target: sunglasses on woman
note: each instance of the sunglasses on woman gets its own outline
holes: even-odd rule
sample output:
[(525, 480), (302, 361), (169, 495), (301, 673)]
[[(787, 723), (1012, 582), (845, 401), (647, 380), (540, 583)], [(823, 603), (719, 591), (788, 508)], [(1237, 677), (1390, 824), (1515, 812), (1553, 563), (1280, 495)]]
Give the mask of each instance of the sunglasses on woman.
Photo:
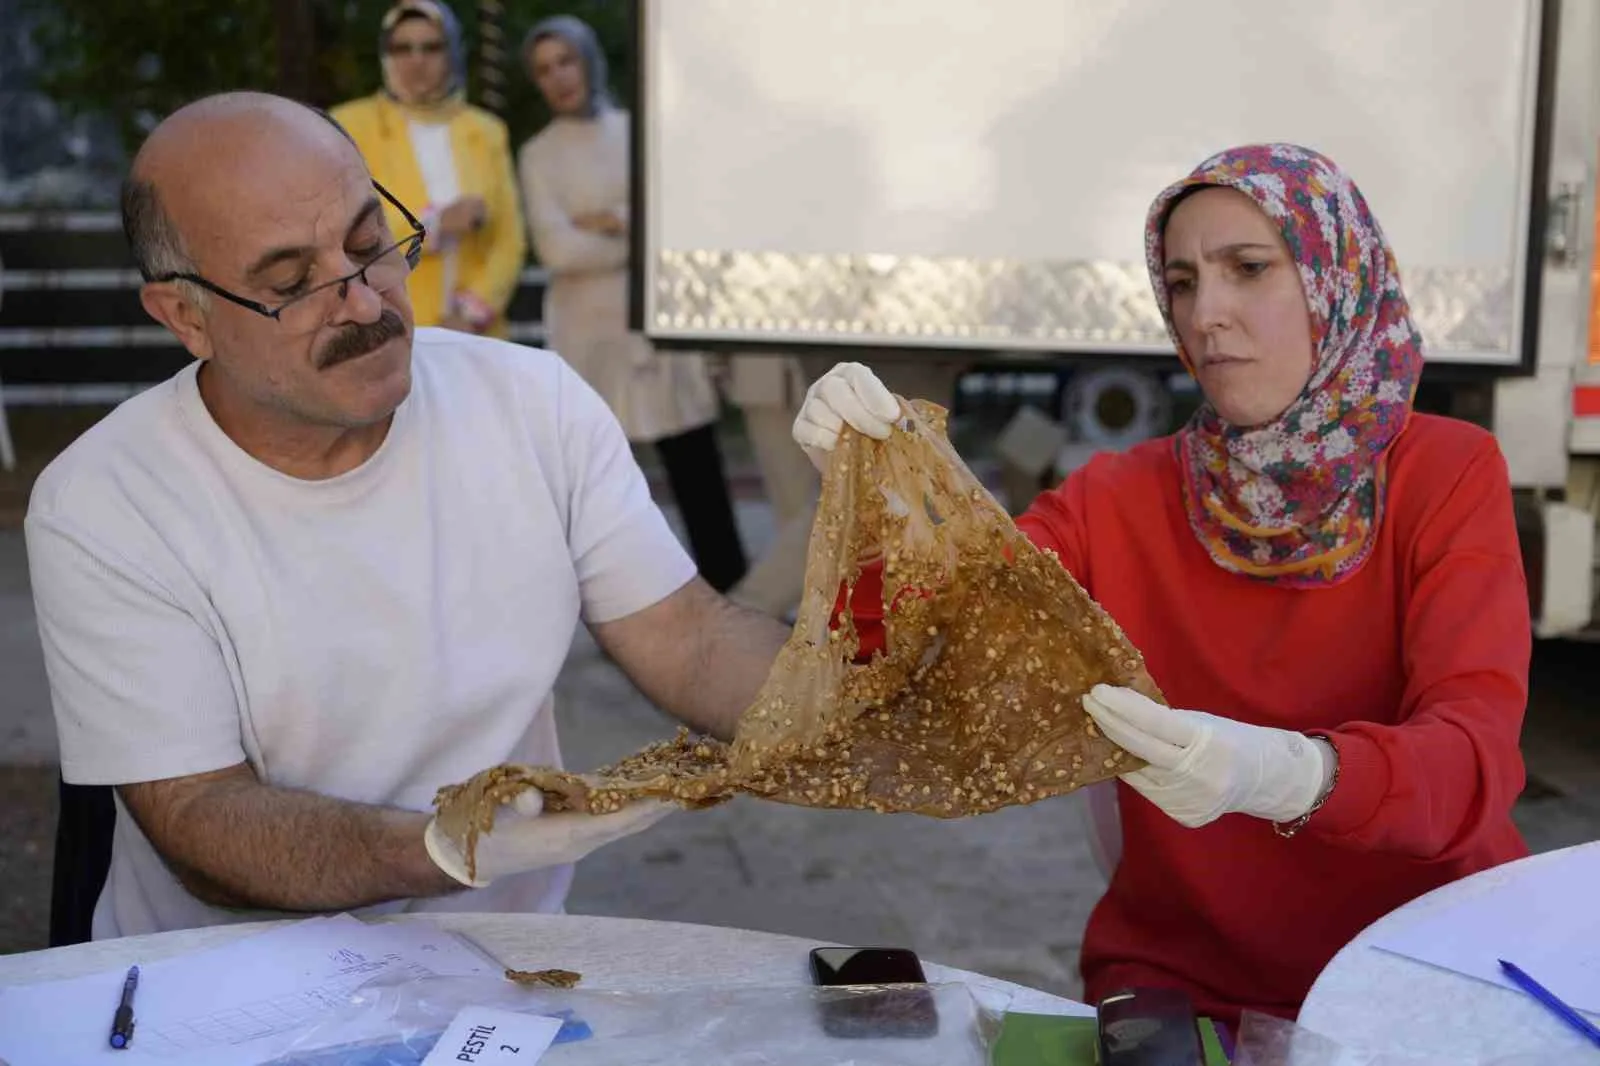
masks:
[(416, 43), (392, 42), (387, 46), (387, 53), (391, 56), (438, 55), (444, 51), (445, 47), (444, 42), (436, 40)]

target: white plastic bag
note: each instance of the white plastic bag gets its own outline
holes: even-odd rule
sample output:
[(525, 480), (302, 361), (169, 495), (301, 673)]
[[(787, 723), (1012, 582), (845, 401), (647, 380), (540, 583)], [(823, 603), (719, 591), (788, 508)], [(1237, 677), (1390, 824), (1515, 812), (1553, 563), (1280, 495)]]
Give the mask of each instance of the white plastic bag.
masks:
[(532, 989), (495, 979), (437, 977), (368, 984), (356, 992), (348, 1009), (312, 1029), (271, 1066), (418, 1066), (459, 1011), (474, 1006), (560, 1017), (566, 1024), (540, 1062), (551, 1066), (824, 1066), (986, 1066), (1005, 1004), (982, 1005), (964, 984), (944, 984), (825, 988), (729, 988), (650, 993)]

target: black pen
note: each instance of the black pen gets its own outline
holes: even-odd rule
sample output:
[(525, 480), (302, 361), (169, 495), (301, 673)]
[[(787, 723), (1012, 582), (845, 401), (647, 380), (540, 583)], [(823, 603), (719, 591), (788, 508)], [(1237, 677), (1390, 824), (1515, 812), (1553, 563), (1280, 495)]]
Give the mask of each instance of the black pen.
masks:
[(119, 1005), (115, 1013), (113, 1025), (109, 1041), (112, 1048), (125, 1049), (131, 1041), (134, 1028), (133, 997), (139, 981), (139, 967), (135, 964), (129, 970), (124, 983)]

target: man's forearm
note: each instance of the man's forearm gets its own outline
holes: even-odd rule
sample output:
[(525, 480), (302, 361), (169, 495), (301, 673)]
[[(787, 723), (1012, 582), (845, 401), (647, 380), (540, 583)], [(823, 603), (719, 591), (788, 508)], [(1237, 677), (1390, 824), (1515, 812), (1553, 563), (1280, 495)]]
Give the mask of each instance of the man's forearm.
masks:
[(202, 778), (121, 786), (126, 804), (185, 887), (204, 901), (218, 906), (303, 911), (337, 911), (397, 899), (439, 895), (461, 888), (431, 862), (422, 843), (427, 814), (350, 802), (314, 793), (263, 786), (245, 766)]
[(625, 645), (615, 649), (627, 672), (654, 703), (698, 732), (730, 740), (739, 718), (756, 696), (789, 632), (788, 628), (768, 615), (731, 603), (697, 580), (679, 594), (685, 597), (669, 615), (632, 628)]
[(697, 731), (730, 740), (740, 715), (752, 704), (789, 633), (789, 628), (768, 615), (730, 603), (697, 576), (662, 601), (626, 617), (593, 626), (596, 638), (651, 701)]
[(698, 628), (692, 669), (686, 671), (675, 697), (662, 707), (699, 731), (730, 740), (740, 716), (754, 701), (791, 629), (768, 615), (718, 597), (703, 607), (706, 622)]

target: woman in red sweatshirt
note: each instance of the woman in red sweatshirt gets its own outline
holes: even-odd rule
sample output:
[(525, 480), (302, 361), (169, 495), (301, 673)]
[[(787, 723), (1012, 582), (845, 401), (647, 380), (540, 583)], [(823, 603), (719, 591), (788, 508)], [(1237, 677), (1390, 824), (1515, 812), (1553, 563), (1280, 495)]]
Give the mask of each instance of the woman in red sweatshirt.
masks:
[[(1367, 924), (1434, 887), (1528, 853), (1509, 815), (1525, 780), (1519, 745), (1531, 648), (1531, 622), (1506, 467), (1492, 435), (1470, 424), (1411, 411), (1424, 356), (1390, 249), (1358, 189), (1329, 159), (1294, 145), (1256, 145), (1224, 151), (1160, 194), (1149, 211), (1146, 244), (1151, 281), (1171, 337), (1207, 401), (1179, 434), (1093, 459), (1035, 502), (1017, 523), (1036, 544), (1052, 551), (1142, 651), (1171, 708), (1124, 689), (1097, 686), (1083, 705), (1108, 736), (1149, 764), (1118, 783), (1123, 854), (1085, 932), (1081, 969), (1090, 1002), (1126, 985), (1180, 986), (1205, 1013), (1232, 1023), (1248, 1008), (1293, 1018), (1320, 969)], [(842, 363), (814, 385), (795, 425), (795, 438), (821, 466), (844, 424), (884, 439), (899, 405), (865, 367)], [(858, 588), (854, 603), (875, 602), (878, 585)], [(883, 635), (860, 617), (864, 648)]]

